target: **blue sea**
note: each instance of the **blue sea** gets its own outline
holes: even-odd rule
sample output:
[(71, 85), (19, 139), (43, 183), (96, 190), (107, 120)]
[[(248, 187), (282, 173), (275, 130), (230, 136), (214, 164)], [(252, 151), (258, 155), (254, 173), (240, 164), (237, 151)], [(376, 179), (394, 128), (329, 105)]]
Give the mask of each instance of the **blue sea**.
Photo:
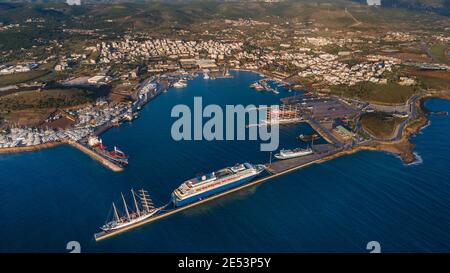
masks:
[[(107, 146), (117, 146), (130, 156), (130, 164), (123, 172), (117, 173), (111, 171), (78, 150), (65, 146), (32, 152), (13, 154), (0, 154), (0, 252), (68, 252), (65, 245), (70, 241), (79, 241), (82, 252), (368, 252), (365, 247), (369, 241), (379, 241), (382, 252), (450, 252), (450, 146), (447, 141), (450, 130), (450, 116), (430, 115), (430, 125), (412, 138), (419, 160), (407, 166), (398, 157), (382, 152), (361, 152), (309, 167), (190, 209), (101, 242), (95, 242), (93, 236), (111, 215), (111, 204), (113, 200), (121, 208), (120, 193), (123, 192), (131, 204), (130, 189), (147, 188), (156, 205), (162, 205), (169, 201), (171, 192), (181, 183), (201, 172), (208, 172), (240, 162), (264, 163), (269, 160), (269, 153), (260, 151), (258, 141), (173, 141), (169, 130), (176, 118), (169, 117), (172, 107), (178, 104), (193, 105), (193, 96), (203, 96), (203, 104), (277, 104), (281, 98), (295, 93), (280, 89), (280, 94), (257, 92), (249, 88), (250, 83), (260, 78), (256, 73), (232, 71), (233, 79), (204, 80), (198, 77), (188, 82), (188, 88), (172, 89), (156, 98), (143, 108), (138, 119), (107, 131), (102, 137)], [(291, 148), (301, 144), (294, 139), (298, 134), (313, 132), (307, 124), (280, 127), (280, 148)], [(424, 104), (430, 109), (437, 111), (450, 111), (450, 102), (432, 98)]]

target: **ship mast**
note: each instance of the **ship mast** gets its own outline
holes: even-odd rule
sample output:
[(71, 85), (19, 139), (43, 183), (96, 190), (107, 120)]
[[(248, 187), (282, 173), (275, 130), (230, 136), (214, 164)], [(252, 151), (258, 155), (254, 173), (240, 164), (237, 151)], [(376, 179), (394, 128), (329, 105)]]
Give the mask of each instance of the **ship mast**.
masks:
[(116, 207), (114, 202), (111, 204), (113, 205), (114, 215), (116, 219), (116, 222), (120, 222), (120, 219), (118, 215)]
[(122, 198), (124, 205), (127, 216), (127, 218), (130, 220), (131, 219), (130, 216), (127, 206), (125, 199), (123, 195), (123, 193), (121, 193)]
[(138, 215), (139, 216), (140, 216), (140, 212), (137, 201), (136, 200), (135, 194), (133, 189), (131, 189), (131, 191), (133, 198), (136, 209), (136, 211)]
[(148, 212), (153, 208), (153, 204), (152, 204), (150, 199), (147, 193), (144, 189), (142, 189), (140, 190), (141, 194), (140, 197), (143, 208)]

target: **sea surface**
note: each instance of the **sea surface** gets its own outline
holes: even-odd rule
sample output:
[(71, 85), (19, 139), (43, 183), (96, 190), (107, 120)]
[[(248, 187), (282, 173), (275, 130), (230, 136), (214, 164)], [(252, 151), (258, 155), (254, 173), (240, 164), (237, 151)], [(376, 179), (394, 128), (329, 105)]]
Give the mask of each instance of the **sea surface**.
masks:
[[(169, 202), (171, 192), (181, 183), (201, 172), (208, 172), (240, 162), (264, 163), (269, 160), (269, 153), (259, 151), (259, 141), (173, 141), (169, 132), (175, 119), (170, 116), (172, 106), (179, 104), (193, 105), (193, 96), (203, 96), (203, 104), (277, 104), (280, 98), (294, 94), (281, 88), (280, 94), (257, 92), (249, 88), (250, 83), (260, 78), (256, 73), (232, 71), (233, 79), (204, 80), (198, 77), (188, 82), (188, 87), (183, 89), (170, 89), (145, 106), (136, 120), (111, 129), (102, 136), (104, 144), (111, 147), (117, 146), (130, 156), (130, 164), (124, 172), (114, 173), (78, 150), (65, 146), (32, 152), (13, 154), (0, 154), (0, 252), (68, 252), (65, 245), (70, 241), (79, 241), (82, 252), (368, 252), (365, 247), (369, 241), (379, 241), (382, 252), (450, 252), (450, 147), (448, 140), (450, 129), (450, 116), (430, 115), (430, 125), (412, 138), (419, 160), (407, 166), (396, 156), (382, 152), (361, 152), (309, 167), (190, 209), (101, 242), (95, 242), (93, 235), (111, 214), (111, 204), (113, 200), (121, 209), (120, 192), (124, 193), (132, 205), (130, 189), (146, 188), (157, 206)], [(280, 127), (281, 148), (290, 148), (303, 145), (294, 138), (299, 134), (313, 132), (307, 124)], [(450, 111), (450, 102), (433, 98), (424, 104), (433, 111)]]

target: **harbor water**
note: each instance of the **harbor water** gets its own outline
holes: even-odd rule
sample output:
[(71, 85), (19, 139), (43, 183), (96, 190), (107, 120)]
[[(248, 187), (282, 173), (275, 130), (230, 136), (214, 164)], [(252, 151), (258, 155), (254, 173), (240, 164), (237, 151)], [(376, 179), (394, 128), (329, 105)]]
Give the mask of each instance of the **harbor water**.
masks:
[[(193, 96), (202, 96), (204, 105), (211, 104), (278, 104), (280, 98), (295, 94), (281, 88), (279, 94), (255, 91), (248, 86), (260, 78), (256, 73), (242, 72), (230, 72), (235, 78), (208, 80), (197, 77), (189, 81), (186, 88), (172, 89), (153, 100), (142, 109), (136, 120), (111, 129), (101, 136), (106, 146), (116, 146), (130, 155), (129, 166), (122, 172), (113, 172), (81, 152), (66, 145), (39, 151), (14, 154), (0, 154), (0, 237), (0, 252), (68, 252), (65, 245), (70, 241), (79, 241), (82, 252), (367, 252), (366, 246), (369, 241), (379, 241), (382, 252), (450, 252), (450, 146), (447, 141), (450, 124), (450, 116), (430, 115), (430, 125), (412, 138), (419, 160), (407, 166), (396, 156), (382, 152), (361, 152), (309, 167), (212, 201), (103, 241), (95, 242), (93, 235), (112, 213), (111, 202), (115, 201), (121, 211), (120, 192), (124, 193), (132, 205), (130, 189), (146, 188), (157, 206), (169, 202), (171, 192), (184, 181), (201, 172), (208, 172), (243, 162), (264, 163), (269, 161), (269, 153), (260, 151), (259, 141), (173, 141), (169, 130), (176, 118), (169, 117), (172, 107), (178, 104), (193, 105)], [(280, 149), (307, 145), (295, 139), (296, 135), (313, 133), (307, 124), (280, 126)], [(450, 102), (433, 98), (424, 104), (433, 111), (450, 111)]]

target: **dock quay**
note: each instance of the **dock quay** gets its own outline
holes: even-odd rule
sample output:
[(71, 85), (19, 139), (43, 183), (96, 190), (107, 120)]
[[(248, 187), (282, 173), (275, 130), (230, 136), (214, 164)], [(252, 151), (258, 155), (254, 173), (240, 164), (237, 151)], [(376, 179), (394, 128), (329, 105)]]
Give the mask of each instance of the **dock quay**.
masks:
[(342, 145), (333, 135), (330, 131), (330, 130), (324, 127), (325, 126), (316, 121), (312, 118), (307, 116), (304, 117), (306, 118), (302, 121), (310, 125), (312, 129), (313, 129), (324, 139), (329, 143), (333, 144), (336, 147), (341, 147)]
[[(224, 196), (262, 183), (297, 170), (357, 151), (358, 147), (347, 146), (340, 142), (333, 134), (332, 129), (333, 121), (332, 117), (337, 116), (351, 116), (356, 113), (358, 108), (352, 105), (348, 105), (337, 99), (332, 97), (302, 96), (295, 96), (284, 100), (281, 109), (272, 113), (277, 117), (276, 122), (293, 122), (291, 123), (303, 122), (307, 123), (328, 143), (324, 144), (317, 144), (312, 146), (314, 153), (300, 157), (283, 160), (279, 160), (265, 164), (267, 175), (245, 184), (189, 204), (176, 208), (172, 208), (169, 202), (158, 215), (130, 225), (118, 230), (96, 233), (94, 237), (96, 241), (100, 241), (139, 227), (144, 225), (167, 217)], [(272, 119), (268, 119), (269, 124)]]
[(342, 149), (337, 149), (334, 145), (330, 144), (321, 144), (319, 145), (314, 145), (312, 148), (314, 152), (313, 154), (295, 158), (283, 160), (279, 160), (266, 165), (266, 169), (269, 173), (274, 174), (280, 174), (287, 171), (292, 171), (312, 164), (324, 158), (335, 154)]
[[(99, 241), (110, 238), (130, 230), (140, 227), (144, 225), (170, 216), (183, 211), (235, 192), (254, 186), (296, 170), (318, 163), (325, 161), (328, 157), (337, 155), (343, 149), (337, 149), (331, 144), (314, 145), (315, 154), (308, 156), (281, 161), (277, 161), (266, 165), (266, 169), (270, 174), (248, 183), (221, 193), (211, 196), (190, 204), (186, 205), (182, 207), (169, 209), (156, 216), (131, 225), (119, 230), (107, 232), (101, 232), (94, 234), (95, 241)], [(164, 206), (170, 206), (170, 203)]]
[(108, 160), (90, 149), (79, 143), (74, 141), (67, 141), (66, 143), (90, 156), (92, 158), (100, 163), (104, 166), (116, 172), (123, 171), (122, 167)]

